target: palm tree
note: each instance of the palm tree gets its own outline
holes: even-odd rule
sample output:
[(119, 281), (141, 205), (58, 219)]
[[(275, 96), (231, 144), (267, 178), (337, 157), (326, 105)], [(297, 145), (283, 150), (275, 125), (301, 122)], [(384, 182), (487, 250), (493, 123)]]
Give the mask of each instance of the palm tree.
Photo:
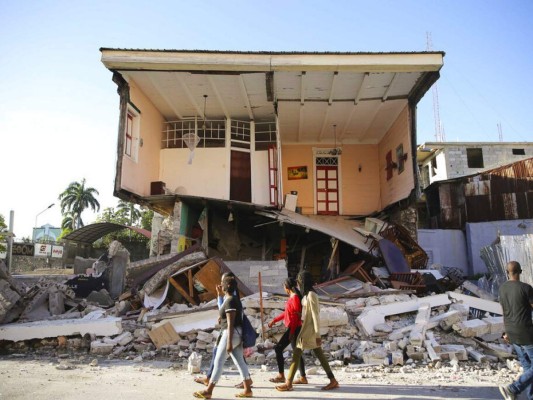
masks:
[(141, 217), (141, 212), (136, 208), (134, 203), (128, 202), (121, 200), (120, 200), (117, 205), (117, 209), (118, 213), (122, 214), (129, 219), (129, 225), (131, 226), (138, 221)]
[(99, 211), (100, 205), (95, 196), (100, 193), (94, 188), (85, 186), (86, 181), (84, 177), (81, 182), (71, 182), (67, 188), (59, 195), (59, 199), (61, 202), (61, 210), (64, 215), (69, 212), (71, 213), (73, 229), (83, 227), (83, 222), (80, 216), (85, 209), (90, 208), (94, 211)]
[(63, 214), (63, 219), (61, 224), (61, 228), (64, 230), (74, 230), (75, 228), (76, 220), (77, 218), (72, 212), (68, 211)]

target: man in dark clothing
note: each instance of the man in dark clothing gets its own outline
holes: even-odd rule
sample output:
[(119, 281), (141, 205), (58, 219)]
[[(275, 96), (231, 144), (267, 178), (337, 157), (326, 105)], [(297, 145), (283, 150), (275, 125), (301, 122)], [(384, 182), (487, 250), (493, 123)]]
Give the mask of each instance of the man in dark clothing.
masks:
[(515, 261), (510, 261), (506, 267), (508, 276), (508, 280), (499, 288), (499, 298), (503, 309), (505, 330), (504, 339), (508, 341), (512, 344), (521, 364), (523, 368), (523, 373), (519, 378), (508, 386), (500, 386), (499, 389), (505, 400), (514, 400), (519, 393), (526, 392), (528, 400), (533, 400), (533, 323), (532, 319), (533, 299), (533, 287), (520, 281), (520, 275), (522, 271), (520, 264)]

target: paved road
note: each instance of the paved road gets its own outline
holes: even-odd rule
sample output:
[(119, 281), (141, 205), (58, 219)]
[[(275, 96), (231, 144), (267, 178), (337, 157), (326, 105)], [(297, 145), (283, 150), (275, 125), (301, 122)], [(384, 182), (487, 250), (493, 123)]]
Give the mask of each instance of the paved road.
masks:
[[(183, 368), (179, 369), (170, 368), (171, 363), (138, 363), (119, 361), (100, 361), (97, 366), (91, 368), (87, 359), (63, 361), (68, 369), (58, 369), (58, 361), (20, 360), (5, 357), (0, 359), (0, 399), (17, 400), (21, 399), (88, 400), (104, 399), (119, 400), (178, 400), (193, 399), (192, 392), (202, 389)], [(310, 384), (296, 387), (295, 391), (282, 393), (276, 391), (268, 379), (274, 375), (274, 371), (264, 372), (257, 368), (252, 368), (255, 398), (290, 400), (297, 399), (317, 400), (328, 399), (391, 399), (398, 400), (423, 399), (501, 399), (496, 383), (481, 382), (479, 386), (459, 384), (446, 386), (429, 383), (423, 386), (384, 383), (370, 379), (358, 380), (357, 375), (349, 372), (335, 371), (341, 385), (339, 389), (328, 392), (320, 391), (320, 386), (325, 384), (327, 380), (324, 375), (309, 375)], [(238, 391), (232, 386), (240, 380), (236, 371), (228, 371), (215, 390), (215, 399), (234, 399), (234, 394)]]

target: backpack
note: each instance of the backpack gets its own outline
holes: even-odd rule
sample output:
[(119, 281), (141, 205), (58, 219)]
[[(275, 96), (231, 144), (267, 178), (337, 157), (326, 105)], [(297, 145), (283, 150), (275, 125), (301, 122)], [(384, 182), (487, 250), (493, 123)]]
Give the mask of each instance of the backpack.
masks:
[(256, 340), (258, 336), (257, 332), (256, 332), (251, 323), (243, 311), (242, 318), (242, 332), (243, 348), (250, 348), (255, 346)]

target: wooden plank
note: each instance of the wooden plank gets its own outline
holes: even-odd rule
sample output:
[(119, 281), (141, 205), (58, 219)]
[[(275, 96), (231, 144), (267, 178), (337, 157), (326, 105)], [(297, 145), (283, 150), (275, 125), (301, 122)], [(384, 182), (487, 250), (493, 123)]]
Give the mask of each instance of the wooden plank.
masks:
[(197, 305), (198, 303), (190, 296), (189, 295), (186, 290), (184, 290), (181, 286), (173, 277), (169, 277), (169, 281), (178, 292), (192, 304)]
[(189, 294), (192, 298), (194, 295), (194, 290), (192, 274), (192, 270), (188, 270), (187, 273), (188, 282), (189, 290)]
[(209, 262), (204, 266), (194, 275), (194, 279), (200, 283), (204, 288), (214, 296), (216, 296), (216, 287), (221, 281), (221, 274), (219, 265), (213, 260), (209, 260)]
[(175, 330), (170, 322), (168, 322), (148, 332), (148, 334), (152, 341), (155, 345), (157, 349), (158, 349), (165, 345), (177, 343), (180, 339), (180, 337)]

